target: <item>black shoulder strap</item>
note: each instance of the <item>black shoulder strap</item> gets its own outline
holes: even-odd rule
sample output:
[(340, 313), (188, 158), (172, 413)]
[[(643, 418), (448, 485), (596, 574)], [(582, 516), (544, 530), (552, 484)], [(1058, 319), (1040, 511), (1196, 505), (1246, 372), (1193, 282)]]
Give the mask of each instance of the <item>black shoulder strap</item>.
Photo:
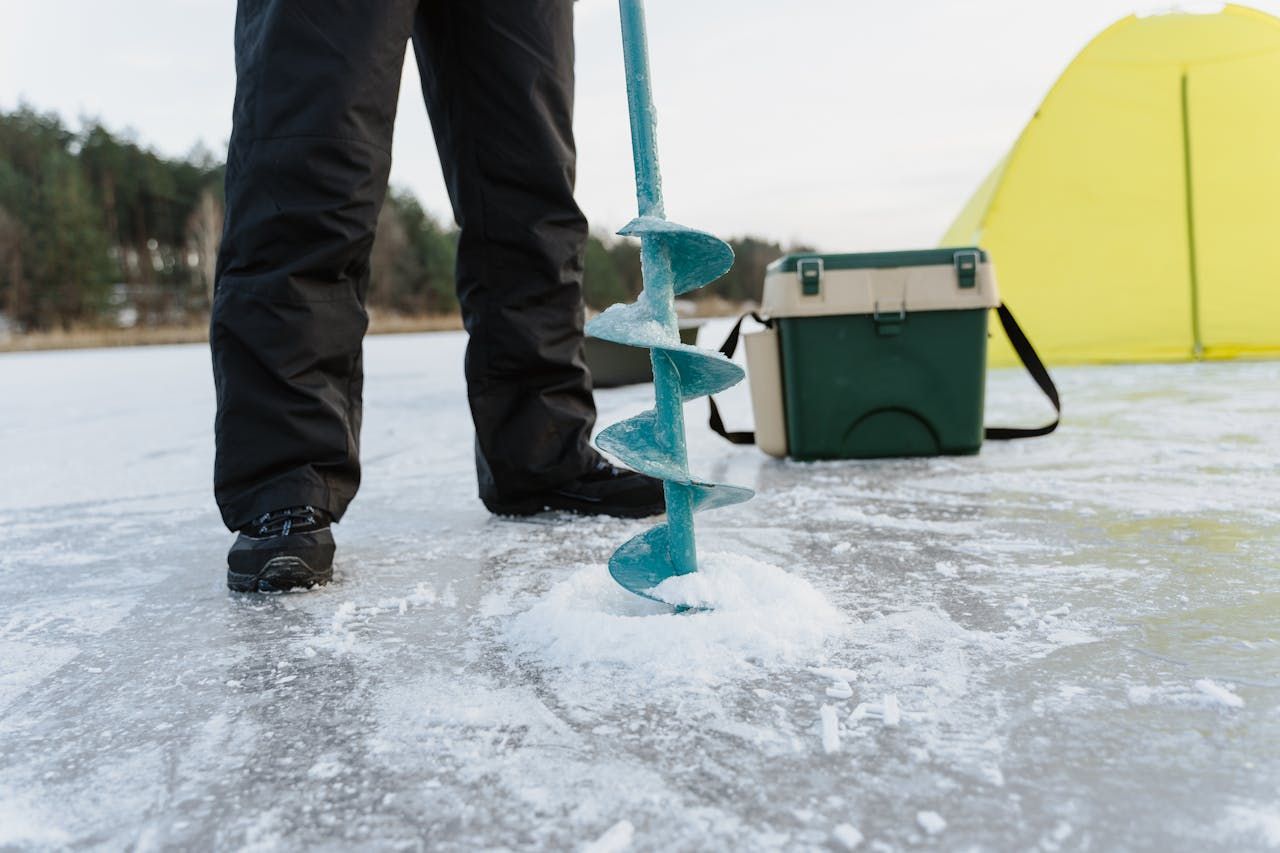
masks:
[(1006, 305), (1002, 304), (996, 309), (1002, 326), (1017, 355), (1038, 386), (1048, 398), (1055, 408), (1056, 416), (1052, 422), (1042, 427), (1032, 428), (989, 427), (985, 428), (985, 438), (992, 440), (1008, 440), (1048, 435), (1056, 430), (1060, 422), (1061, 414), (1061, 402), (1056, 386), (1042, 362)]
[[(1008, 440), (1048, 435), (1056, 430), (1060, 422), (1061, 404), (1058, 391), (1046, 368), (1007, 307), (1002, 304), (996, 309), (1002, 326), (1016, 353), (1038, 386), (1053, 404), (1057, 416), (1051, 424), (1034, 428), (987, 427), (984, 432), (986, 440)], [(713, 431), (734, 444), (754, 444), (756, 434), (752, 431), (727, 432), (721, 415), (713, 397), (709, 397), (710, 411), (709, 425)], [(734, 355), (739, 340), (741, 323), (748, 316), (767, 326), (772, 324), (754, 312), (750, 312), (739, 317), (720, 349), (721, 353), (730, 358)]]
[[(711, 429), (719, 435), (734, 444), (747, 445), (755, 443), (755, 431), (742, 431), (730, 432), (726, 430), (720, 413), (713, 396), (709, 396), (710, 412), (709, 424)], [(744, 319), (749, 316), (767, 326), (772, 324), (768, 321), (763, 319), (754, 311), (740, 316), (720, 348), (720, 353), (731, 359), (736, 350), (740, 335), (740, 328)]]

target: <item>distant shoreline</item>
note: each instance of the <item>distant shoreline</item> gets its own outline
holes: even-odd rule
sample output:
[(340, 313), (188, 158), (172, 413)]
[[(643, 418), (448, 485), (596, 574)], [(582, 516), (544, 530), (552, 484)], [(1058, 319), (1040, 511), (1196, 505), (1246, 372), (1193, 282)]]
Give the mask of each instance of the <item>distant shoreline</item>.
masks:
[[(191, 323), (121, 328), (88, 326), (12, 335), (7, 338), (0, 338), (0, 355), (10, 353), (203, 343), (208, 342), (208, 318)], [(449, 331), (459, 331), (464, 328), (460, 314), (401, 315), (370, 311), (369, 335), (378, 335)], [(735, 316), (757, 307), (755, 303), (739, 303), (712, 296), (692, 302), (690, 317), (706, 318)]]
[[(18, 334), (0, 341), (0, 354), (9, 353), (202, 343), (208, 342), (208, 320), (199, 323), (125, 328), (99, 328), (89, 327)], [(408, 316), (371, 314), (369, 334), (395, 334), (461, 330), (463, 326), (460, 314)]]

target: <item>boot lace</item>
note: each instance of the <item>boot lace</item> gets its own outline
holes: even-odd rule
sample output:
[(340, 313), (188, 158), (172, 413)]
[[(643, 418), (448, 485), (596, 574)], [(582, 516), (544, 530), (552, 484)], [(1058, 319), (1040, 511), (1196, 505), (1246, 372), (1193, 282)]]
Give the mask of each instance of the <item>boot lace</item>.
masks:
[(256, 535), (262, 537), (287, 536), (296, 527), (314, 528), (320, 525), (317, 510), (310, 506), (302, 506), (266, 513), (253, 520)]
[(596, 463), (592, 473), (594, 478), (616, 478), (628, 472), (624, 469), (622, 469), (606, 460), (602, 459)]

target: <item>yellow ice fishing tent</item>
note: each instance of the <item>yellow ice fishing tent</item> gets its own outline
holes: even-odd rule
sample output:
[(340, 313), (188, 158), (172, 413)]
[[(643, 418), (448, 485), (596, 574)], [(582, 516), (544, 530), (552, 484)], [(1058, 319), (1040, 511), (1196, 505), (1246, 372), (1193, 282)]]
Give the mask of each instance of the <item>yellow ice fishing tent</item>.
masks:
[[(1008, 155), (980, 187), (944, 237), (943, 245), (982, 245), (994, 259), (1002, 295), (1043, 357), (1049, 362), (1152, 361), (1280, 355), (1280, 20), (1243, 6), (1226, 6), (1220, 13), (1126, 17), (1095, 38), (1063, 73)], [(1015, 363), (1009, 344), (997, 333), (991, 353), (992, 364)]]

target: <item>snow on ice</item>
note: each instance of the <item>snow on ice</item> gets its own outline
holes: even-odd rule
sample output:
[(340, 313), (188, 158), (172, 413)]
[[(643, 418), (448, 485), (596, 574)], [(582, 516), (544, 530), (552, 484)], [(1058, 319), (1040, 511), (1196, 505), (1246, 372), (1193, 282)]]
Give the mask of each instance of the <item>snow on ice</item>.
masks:
[(832, 836), (842, 849), (851, 851), (856, 849), (860, 846), (864, 839), (858, 829), (846, 823), (837, 825), (833, 831)]
[[(1253, 850), (1279, 846), (1280, 640), (1275, 566), (1280, 565), (1279, 363), (1080, 368), (1055, 371), (1069, 412), (1061, 431), (1045, 439), (987, 446), (975, 457), (798, 464), (721, 442), (689, 406), (690, 458), (697, 473), (757, 489), (755, 501), (698, 517), (702, 573), (663, 584), (664, 598), (715, 609), (681, 614), (616, 589), (605, 570), (610, 553), (646, 523), (553, 516), (517, 521), (490, 518), (476, 499), (460, 334), (378, 337), (367, 342), (363, 491), (339, 527), (338, 583), (312, 594), (246, 598), (225, 592), (221, 562), (229, 540), (209, 497), (212, 399), (207, 349), (190, 347), (0, 356), (0, 584), (0, 848), (745, 850), (1068, 849)], [(991, 372), (988, 421), (1035, 422), (1043, 401), (1020, 371)], [(612, 423), (650, 406), (648, 387), (600, 391), (600, 423)], [(731, 428), (750, 425), (745, 386), (719, 400)]]
[(615, 824), (599, 838), (583, 847), (581, 853), (620, 853), (631, 846), (634, 836), (634, 827), (630, 821), (624, 819)]
[(1229, 708), (1240, 708), (1244, 706), (1244, 700), (1237, 694), (1228, 688), (1218, 684), (1209, 679), (1200, 679), (1195, 682), (1195, 687), (1203, 694), (1208, 697), (1216, 703)]
[(826, 696), (837, 699), (846, 699), (851, 698), (853, 694), (853, 690), (850, 684), (846, 681), (841, 680), (835, 682), (830, 686), (826, 688)]
[[(539, 664), (558, 669), (610, 667), (618, 672), (616, 678), (713, 683), (738, 675), (747, 667), (805, 662), (821, 655), (824, 642), (842, 629), (846, 620), (808, 581), (745, 555), (711, 552), (701, 555), (698, 573), (668, 578), (653, 593), (670, 605), (648, 601), (623, 591), (599, 565), (586, 565), (553, 587), (538, 602), (511, 620), (506, 633), (513, 651), (538, 658)], [(670, 604), (712, 609), (699, 612), (675, 613)]]
[(947, 822), (941, 815), (934, 811), (921, 811), (917, 813), (916, 820), (920, 827), (929, 835), (936, 835), (941, 833), (947, 828)]
[(820, 709), (821, 739), (824, 752), (829, 753), (839, 752), (840, 747), (840, 740), (838, 722), (834, 706), (824, 704)]

